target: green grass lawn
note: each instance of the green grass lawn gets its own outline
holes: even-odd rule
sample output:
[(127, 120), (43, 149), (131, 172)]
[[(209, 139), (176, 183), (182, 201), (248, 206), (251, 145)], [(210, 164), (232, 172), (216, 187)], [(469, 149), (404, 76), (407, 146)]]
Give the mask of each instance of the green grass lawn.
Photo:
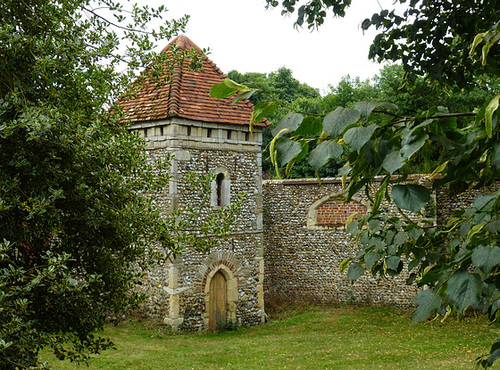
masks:
[[(132, 322), (106, 327), (104, 334), (115, 342), (117, 349), (106, 351), (89, 362), (89, 369), (310, 369), (469, 369), (474, 368), (476, 358), (488, 352), (491, 345), (500, 334), (500, 328), (489, 326), (486, 317), (468, 317), (459, 322), (453, 319), (416, 324), (412, 323), (410, 315), (393, 309), (341, 307), (328, 309), (311, 309), (305, 312), (289, 312), (264, 325), (230, 332), (210, 334), (167, 334), (159, 327), (153, 327), (145, 322)], [(74, 369), (77, 365), (55, 360), (45, 352), (42, 360), (49, 360), (53, 369)]]

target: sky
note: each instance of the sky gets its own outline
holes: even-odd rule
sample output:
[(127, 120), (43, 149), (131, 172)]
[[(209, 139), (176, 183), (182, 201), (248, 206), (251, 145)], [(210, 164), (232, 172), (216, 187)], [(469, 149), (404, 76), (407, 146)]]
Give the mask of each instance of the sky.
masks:
[(167, 17), (177, 18), (185, 14), (191, 15), (185, 35), (201, 48), (210, 48), (209, 57), (225, 74), (234, 69), (241, 73), (251, 72), (270, 73), (284, 67), (291, 69), (296, 79), (318, 89), (324, 94), (329, 90), (328, 86), (337, 84), (343, 76), (348, 75), (353, 78), (358, 76), (362, 79), (373, 77), (380, 70), (381, 65), (368, 60), (369, 47), (376, 32), (371, 30), (363, 34), (360, 25), (362, 21), (381, 9), (381, 5), (391, 6), (392, 0), (373, 0), (353, 1), (353, 5), (347, 10), (345, 18), (334, 18), (330, 13), (321, 28), (312, 32), (306, 27), (298, 30), (293, 27), (295, 17), (282, 16), (280, 8), (265, 9), (265, 0), (155, 0), (154, 5), (164, 4), (168, 10)]

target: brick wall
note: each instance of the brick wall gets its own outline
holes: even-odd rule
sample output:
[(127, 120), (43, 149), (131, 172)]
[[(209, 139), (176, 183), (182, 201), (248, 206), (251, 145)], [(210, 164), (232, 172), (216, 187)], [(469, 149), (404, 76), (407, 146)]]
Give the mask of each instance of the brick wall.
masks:
[(322, 204), (317, 210), (317, 225), (324, 226), (338, 226), (345, 225), (348, 219), (351, 215), (362, 216), (366, 214), (367, 208), (360, 203), (355, 201), (348, 203), (341, 201), (330, 200)]

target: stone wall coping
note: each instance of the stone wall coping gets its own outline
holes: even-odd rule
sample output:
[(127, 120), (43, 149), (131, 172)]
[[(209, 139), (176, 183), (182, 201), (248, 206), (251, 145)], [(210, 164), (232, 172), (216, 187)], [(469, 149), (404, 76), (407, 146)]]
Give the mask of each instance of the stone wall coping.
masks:
[[(332, 177), (330, 178), (322, 178), (320, 181), (316, 178), (289, 179), (267, 180), (263, 180), (263, 185), (288, 185), (286, 186), (295, 185), (310, 185), (333, 184), (342, 184), (342, 177)], [(412, 174), (407, 177), (408, 181), (423, 179), (428, 178), (429, 174)], [(379, 182), (383, 181), (384, 176), (378, 176), (374, 178), (374, 181)], [(346, 178), (346, 182), (350, 182), (350, 177)], [(395, 179), (399, 176), (392, 176), (393, 179)]]

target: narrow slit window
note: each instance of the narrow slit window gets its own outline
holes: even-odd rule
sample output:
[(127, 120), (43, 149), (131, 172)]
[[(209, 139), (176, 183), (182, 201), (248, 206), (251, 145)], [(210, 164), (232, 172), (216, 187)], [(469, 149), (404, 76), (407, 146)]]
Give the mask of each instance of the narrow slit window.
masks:
[(250, 137), (250, 133), (249, 132), (245, 132), (245, 141), (249, 141)]
[(191, 136), (192, 127), (191, 126), (187, 126), (187, 136)]
[(208, 128), (207, 131), (207, 138), (213, 137), (212, 136), (212, 128)]
[(232, 136), (232, 130), (227, 130), (227, 139), (230, 140), (231, 140)]
[(223, 205), (223, 187), (224, 175), (223, 173), (219, 173), (216, 178), (216, 186), (217, 206), (219, 206), (219, 207)]

